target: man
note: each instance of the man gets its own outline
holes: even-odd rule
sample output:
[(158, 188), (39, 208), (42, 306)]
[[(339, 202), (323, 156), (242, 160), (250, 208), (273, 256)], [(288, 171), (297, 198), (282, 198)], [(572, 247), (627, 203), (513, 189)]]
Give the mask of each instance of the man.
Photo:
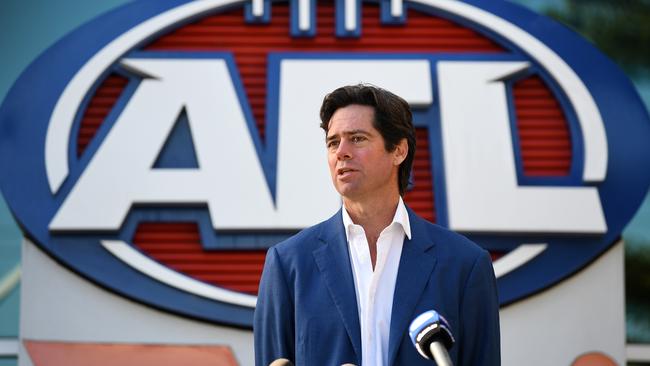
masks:
[(347, 363), (364, 366), (392, 365), (415, 366), (433, 364), (417, 353), (406, 333), (411, 320), (423, 312), (434, 309), (446, 318), (456, 339), (449, 355), (455, 365), (500, 365), (498, 303), (494, 274), (488, 253), (462, 236), (425, 221), (404, 205), (401, 196), (405, 193), (415, 152), (415, 133), (408, 104), (401, 98), (385, 90), (369, 85), (340, 87), (325, 97), (321, 110), (321, 127), (325, 130), (329, 168), (334, 186), (341, 196), (344, 207), (327, 221), (306, 229), (289, 239), (269, 249), (260, 286), (254, 324), (256, 360), (257, 366), (266, 366), (274, 360), (284, 357), (297, 365), (318, 366), (341, 365)]

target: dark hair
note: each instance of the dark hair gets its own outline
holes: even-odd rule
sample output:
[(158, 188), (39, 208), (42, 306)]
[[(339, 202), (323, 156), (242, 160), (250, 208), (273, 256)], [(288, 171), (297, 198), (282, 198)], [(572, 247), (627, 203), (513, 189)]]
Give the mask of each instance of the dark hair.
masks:
[(329, 122), (336, 110), (353, 104), (374, 107), (374, 116), (373, 127), (378, 130), (384, 140), (386, 151), (392, 152), (402, 139), (406, 138), (408, 145), (408, 152), (404, 161), (400, 164), (398, 174), (398, 184), (400, 195), (404, 195), (406, 191), (414, 158), (416, 144), (415, 131), (412, 121), (412, 115), (409, 104), (402, 98), (388, 91), (372, 85), (363, 84), (344, 86), (337, 89), (325, 96), (320, 111), (321, 127), (327, 134), (329, 127)]

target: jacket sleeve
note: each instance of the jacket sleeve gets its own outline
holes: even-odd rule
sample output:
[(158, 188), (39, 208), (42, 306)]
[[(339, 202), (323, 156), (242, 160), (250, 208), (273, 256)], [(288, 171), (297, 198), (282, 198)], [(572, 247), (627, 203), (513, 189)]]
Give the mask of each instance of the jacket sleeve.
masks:
[(285, 358), (295, 363), (295, 336), (293, 299), (276, 249), (273, 247), (268, 250), (259, 289), (256, 307), (254, 315), (254, 337), (256, 366), (267, 366), (273, 361), (280, 358)]
[(501, 364), (500, 355), (499, 302), (497, 292), (496, 281), (492, 264), (489, 254), (484, 251), (476, 260), (466, 283), (461, 302), (461, 326), (459, 338), (459, 349), (458, 366), (497, 366)]

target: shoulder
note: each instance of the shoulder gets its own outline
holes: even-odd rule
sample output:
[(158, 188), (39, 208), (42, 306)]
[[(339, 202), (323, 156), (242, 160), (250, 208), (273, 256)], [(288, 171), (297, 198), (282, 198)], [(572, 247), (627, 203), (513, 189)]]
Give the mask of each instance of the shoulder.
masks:
[(440, 259), (466, 262), (473, 263), (480, 258), (489, 255), (487, 251), (463, 235), (444, 227), (427, 221), (415, 214), (411, 212), (410, 216), (411, 226), (417, 228), (415, 231), (419, 233), (420, 238), (413, 237), (414, 240), (423, 240), (433, 243), (433, 250)]
[(318, 247), (324, 233), (328, 231), (328, 227), (333, 224), (336, 215), (327, 220), (304, 229), (292, 236), (273, 246), (272, 248), (276, 250), (280, 254), (289, 254), (308, 251), (310, 252)]
[(282, 278), (282, 282), (286, 284), (292, 294), (295, 288), (301, 288), (308, 287), (314, 280), (318, 271), (314, 256), (315, 252), (326, 247), (326, 238), (331, 237), (331, 233), (342, 229), (342, 221), (339, 214), (338, 219), (341, 223), (337, 226), (337, 215), (334, 216), (328, 220), (304, 229), (287, 239), (269, 248), (266, 257), (262, 278), (262, 282), (272, 282)]
[(327, 220), (302, 230), (283, 241), (273, 246), (269, 249), (269, 253), (273, 252), (283, 263), (297, 265), (302, 261), (307, 260), (312, 257), (312, 253), (325, 244), (324, 239), (332, 236), (334, 232), (342, 231), (343, 226), (340, 211)]
[(426, 240), (433, 244), (428, 251), (437, 261), (438, 273), (445, 273), (446, 278), (450, 279), (453, 278), (457, 279), (456, 286), (460, 289), (476, 291), (476, 289), (489, 289), (494, 287), (494, 273), (490, 253), (463, 235), (438, 225), (430, 223), (422, 219), (418, 220), (422, 220), (420, 232), (425, 232), (424, 236)]

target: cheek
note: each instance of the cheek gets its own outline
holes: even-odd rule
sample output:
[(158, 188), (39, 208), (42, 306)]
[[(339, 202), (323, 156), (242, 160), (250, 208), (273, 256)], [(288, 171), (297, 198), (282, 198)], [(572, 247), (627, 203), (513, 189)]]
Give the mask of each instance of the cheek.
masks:
[(336, 168), (336, 164), (337, 160), (335, 155), (328, 152), (328, 157), (327, 155), (328, 162), (328, 166), (331, 174), (333, 175)]
[(384, 155), (377, 156), (376, 160), (370, 165), (372, 168), (375, 176), (380, 177), (387, 177), (391, 175), (393, 169), (396, 169), (396, 166), (394, 164), (394, 160), (392, 156), (384, 154)]

